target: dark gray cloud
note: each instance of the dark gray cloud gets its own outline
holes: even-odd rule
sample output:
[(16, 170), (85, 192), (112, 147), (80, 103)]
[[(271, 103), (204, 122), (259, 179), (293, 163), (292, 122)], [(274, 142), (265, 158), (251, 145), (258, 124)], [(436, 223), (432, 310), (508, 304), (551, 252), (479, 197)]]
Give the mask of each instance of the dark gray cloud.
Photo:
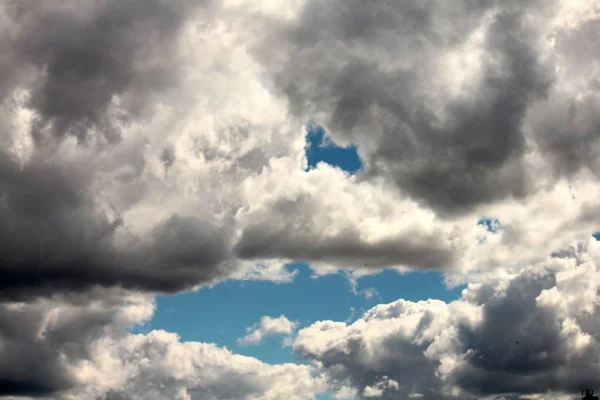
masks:
[(80, 383), (74, 375), (72, 368), (76, 363), (89, 358), (90, 344), (113, 330), (126, 329), (128, 317), (126, 307), (137, 304), (116, 292), (94, 291), (82, 296), (56, 296), (51, 299), (41, 300), (29, 303), (0, 303), (0, 388), (0, 396), (11, 395), (41, 397), (75, 387)]
[[(213, 222), (192, 216), (174, 214), (156, 225), (147, 237), (139, 238), (126, 234), (121, 217), (108, 215), (99, 204), (90, 185), (93, 181), (85, 168), (68, 167), (56, 161), (35, 158), (22, 168), (4, 152), (0, 157), (0, 222), (0, 256), (3, 261), (0, 271), (0, 297), (23, 298), (33, 295), (66, 290), (84, 290), (95, 285), (118, 286), (155, 291), (176, 291), (209, 281), (226, 272), (219, 270), (219, 264), (229, 258), (230, 233)], [(120, 243), (116, 236), (119, 231), (124, 233), (124, 242)]]
[[(139, 238), (128, 233), (123, 218), (113, 207), (103, 206), (98, 192), (100, 173), (95, 158), (103, 155), (90, 150), (88, 160), (69, 160), (58, 149), (62, 138), (74, 134), (81, 144), (106, 144), (120, 140), (119, 125), (144, 119), (158, 101), (158, 95), (178, 85), (177, 33), (194, 13), (211, 2), (202, 0), (101, 1), (43, 2), (22, 0), (1, 3), (1, 12), (8, 34), (0, 42), (2, 57), (1, 68), (9, 64), (21, 71), (0, 76), (5, 115), (13, 121), (0, 126), (0, 133), (13, 140), (3, 139), (0, 160), (0, 256), (3, 261), (0, 270), (0, 298), (21, 298), (60, 291), (85, 290), (96, 285), (113, 286), (172, 292), (210, 281), (224, 272), (219, 270), (219, 264), (229, 257), (229, 233), (210, 220), (188, 215), (169, 215), (151, 229), (148, 236)], [(29, 94), (25, 104), (33, 114), (31, 155), (20, 159), (13, 151), (18, 116), (6, 112), (20, 90)], [(146, 163), (141, 148), (114, 155), (113, 165), (128, 165), (130, 173), (140, 176)], [(172, 151), (165, 161), (165, 169), (174, 163)]]
[[(305, 118), (316, 116), (327, 126), (337, 143), (355, 142), (366, 165), (366, 175), (385, 175), (405, 192), (442, 213), (462, 212), (476, 206), (512, 196), (523, 197), (530, 192), (529, 174), (520, 162), (527, 147), (523, 131), (523, 119), (530, 105), (546, 95), (551, 81), (551, 75), (541, 60), (536, 45), (538, 33), (526, 18), (531, 11), (548, 7), (537, 2), (518, 3), (489, 1), (483, 2), (462, 1), (450, 3), (439, 1), (378, 2), (340, 1), (323, 6), (322, 2), (309, 1), (298, 20), (288, 25), (277, 24), (262, 47), (258, 46), (256, 53), (271, 74), (276, 87), (288, 98), (292, 112)], [(467, 42), (478, 28), (484, 30), (480, 71), (470, 78), (471, 87), (462, 95), (448, 95), (437, 85), (445, 62), (441, 55)]]
[(131, 398), (127, 396), (123, 393), (118, 391), (113, 390), (109, 390), (107, 393), (97, 398), (96, 400), (130, 400)]
[(563, 387), (564, 381), (553, 385), (552, 376), (567, 363), (568, 349), (567, 339), (561, 333), (561, 322), (553, 310), (536, 306), (536, 297), (544, 290), (552, 289), (556, 284), (552, 273), (540, 276), (524, 276), (511, 282), (503, 295), (491, 297), (482, 305), (483, 321), (476, 329), (459, 326), (459, 339), (463, 354), (468, 352), (464, 369), (456, 374), (455, 380), (460, 387), (478, 394), (497, 394), (508, 393), (537, 394), (542, 386), (546, 390), (572, 390), (572, 387)]
[[(5, 58), (1, 64), (23, 69), (21, 79), (30, 82), (29, 106), (36, 111), (33, 135), (40, 142), (49, 133), (53, 136), (75, 135), (81, 142), (88, 142), (94, 133), (98, 134), (111, 143), (120, 138), (119, 125), (146, 116), (161, 93), (177, 84), (178, 73), (176, 35), (186, 17), (198, 6), (208, 2), (203, 0), (181, 0), (173, 2), (160, 0), (140, 1), (52, 1), (41, 3), (28, 0), (4, 2), (1, 8), (7, 23), (13, 23), (15, 28), (9, 37), (0, 43)], [(23, 82), (15, 78), (15, 74), (0, 74), (0, 89)]]

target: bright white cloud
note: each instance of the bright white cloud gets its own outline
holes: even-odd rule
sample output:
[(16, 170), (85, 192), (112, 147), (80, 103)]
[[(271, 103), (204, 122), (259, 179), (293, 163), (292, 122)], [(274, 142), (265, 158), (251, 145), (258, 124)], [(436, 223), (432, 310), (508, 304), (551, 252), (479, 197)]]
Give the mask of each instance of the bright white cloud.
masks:
[(196, 400), (205, 399), (309, 399), (325, 389), (324, 383), (311, 375), (310, 367), (291, 364), (269, 365), (253, 358), (233, 354), (228, 350), (209, 344), (193, 342), (181, 342), (176, 334), (159, 331), (153, 331), (145, 335), (129, 335), (123, 340), (112, 342), (102, 341), (94, 347), (86, 375), (87, 390), (75, 391), (72, 398), (93, 398), (102, 392), (105, 397), (112, 393), (117, 393), (130, 400), (175, 398)]
[(247, 335), (238, 340), (239, 344), (252, 345), (258, 345), (265, 337), (276, 336), (285, 336), (284, 340), (284, 344), (288, 344), (292, 334), (298, 325), (296, 321), (291, 321), (283, 315), (277, 317), (263, 316), (261, 319), (259, 324), (247, 328)]

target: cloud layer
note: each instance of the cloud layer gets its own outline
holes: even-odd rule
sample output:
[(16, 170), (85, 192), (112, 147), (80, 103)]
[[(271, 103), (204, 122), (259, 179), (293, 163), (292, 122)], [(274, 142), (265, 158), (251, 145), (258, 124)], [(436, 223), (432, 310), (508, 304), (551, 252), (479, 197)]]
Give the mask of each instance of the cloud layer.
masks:
[[(509, 221), (518, 206), (531, 215), (539, 200), (576, 182), (595, 190), (595, 143), (598, 75), (592, 54), (578, 49), (594, 44), (596, 20), (592, 6), (558, 1), (526, 4), (462, 1), (452, 5), (436, 1), (373, 5), (355, 1), (323, 5), (316, 1), (289, 3), (287, 7), (255, 6), (242, 1), (116, 2), (107, 0), (35, 7), (28, 0), (2, 4), (2, 98), (3, 136), (1, 160), (3, 258), (10, 260), (2, 270), (5, 296), (59, 290), (77, 290), (96, 285), (168, 292), (182, 290), (229, 276), (286, 280), (285, 270), (262, 271), (257, 265), (303, 259), (324, 270), (335, 268), (472, 269), (489, 262), (475, 240), (476, 222), (484, 213), (499, 220), (514, 233), (528, 229), (525, 219)], [(303, 125), (312, 120), (322, 124), (339, 145), (356, 144), (365, 168), (352, 178), (325, 164), (305, 172)], [(567, 216), (558, 218), (573, 231), (582, 228)], [(580, 232), (562, 231), (564, 241), (580, 238)], [(575, 60), (582, 55), (591, 60), (584, 66)], [(548, 249), (540, 249), (538, 257), (546, 257)], [(508, 251), (507, 240), (497, 245)]]
[[(589, 237), (600, 227), (598, 153), (600, 71), (597, 48), (600, 13), (594, 1), (411, 1), (395, 2), (333, 1), (158, 0), (44, 1), (0, 1), (0, 314), (0, 395), (53, 396), (57, 398), (135, 399), (170, 398), (310, 398), (326, 386), (314, 373), (324, 374), (341, 395), (355, 392), (364, 397), (447, 397), (523, 396), (544, 391), (568, 392), (595, 383), (598, 352), (596, 317), (597, 244)], [(292, 280), (285, 263), (305, 259), (319, 275), (345, 268), (354, 278), (385, 268), (442, 270), (450, 284), (469, 284), (461, 300), (453, 303), (401, 301), (376, 307), (352, 325), (322, 320), (299, 332), (294, 349), (316, 365), (268, 365), (208, 344), (181, 342), (166, 331), (134, 336), (129, 329), (152, 316), (152, 296), (159, 292), (174, 293), (229, 279)], [(304, 125), (318, 122), (337, 145), (355, 145), (364, 168), (353, 177), (326, 163), (306, 171)], [(253, 342), (273, 332), (289, 334), (296, 327), (288, 320), (264, 320), (249, 337)], [(497, 231), (478, 224), (481, 217), (499, 221)]]

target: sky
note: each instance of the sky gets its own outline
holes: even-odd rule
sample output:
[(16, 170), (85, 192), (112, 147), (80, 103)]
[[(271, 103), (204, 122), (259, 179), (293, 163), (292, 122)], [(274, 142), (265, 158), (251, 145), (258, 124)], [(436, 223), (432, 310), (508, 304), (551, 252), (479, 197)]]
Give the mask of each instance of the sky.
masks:
[(242, 0), (0, 0), (0, 398), (67, 400), (247, 400), (366, 399), (482, 400), (571, 399), (583, 388), (600, 388), (600, 207), (600, 143), (600, 8), (595, 0), (473, 1)]
[[(276, 318), (282, 315), (304, 327), (317, 320), (339, 320), (353, 322), (370, 308), (379, 303), (388, 303), (400, 298), (412, 301), (426, 300), (431, 298), (449, 302), (459, 298), (464, 285), (449, 288), (445, 285), (443, 275), (435, 271), (398, 273), (390, 270), (363, 277), (356, 281), (342, 272), (316, 278), (307, 263), (295, 262), (286, 266), (289, 271), (297, 271), (293, 281), (286, 283), (233, 281), (174, 296), (160, 296), (157, 300), (157, 308), (151, 321), (136, 328), (136, 332), (148, 332), (155, 329), (177, 332), (183, 341), (197, 341), (215, 343), (233, 350), (237, 353), (254, 357), (269, 363), (301, 362), (285, 344), (282, 337), (265, 337), (259, 344), (251, 346), (239, 341), (264, 315)], [(342, 148), (331, 142), (324, 143), (326, 136), (322, 127), (310, 125), (307, 129), (305, 154), (309, 168), (315, 168), (319, 161), (338, 168), (353, 175), (362, 165), (354, 147)]]

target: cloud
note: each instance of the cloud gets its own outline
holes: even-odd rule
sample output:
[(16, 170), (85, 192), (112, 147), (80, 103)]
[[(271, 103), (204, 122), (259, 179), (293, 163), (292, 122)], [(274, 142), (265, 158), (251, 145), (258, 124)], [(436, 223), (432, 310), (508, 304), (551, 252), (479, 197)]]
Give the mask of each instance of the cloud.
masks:
[[(582, 187), (593, 188), (595, 91), (592, 78), (570, 79), (581, 68), (574, 60), (578, 44), (593, 43), (593, 21), (580, 8), (552, 2), (539, 7), (493, 2), (411, 2), (388, 6), (351, 2), (320, 7), (314, 0), (280, 7), (257, 6), (241, 1), (161, 1), (121, 3), (109, 0), (99, 2), (65, 2), (38, 7), (28, 0), (2, 5), (2, 109), (0, 167), (2, 258), (0, 297), (13, 298), (85, 289), (94, 286), (135, 288), (146, 291), (176, 292), (230, 277), (290, 281), (284, 263), (303, 259), (322, 271), (344, 268), (375, 271), (381, 268), (463, 270), (527, 261), (518, 257), (546, 257), (555, 232), (538, 232), (540, 245), (530, 236), (525, 219), (511, 218), (516, 209), (537, 221), (535, 204), (571, 183), (561, 178), (580, 179)], [(304, 126), (308, 119), (321, 121), (339, 146), (354, 143), (367, 169), (352, 178), (325, 164), (305, 172)], [(483, 214), (501, 219), (506, 232), (478, 247), (475, 223)], [(563, 240), (579, 239), (585, 225), (547, 211), (562, 227)], [(571, 130), (579, 132), (571, 150), (563, 144)], [(265, 48), (257, 23), (270, 35)], [(468, 69), (459, 64), (463, 57), (474, 58)], [(554, 131), (546, 126), (550, 109)], [(511, 251), (518, 242), (526, 251)], [(564, 105), (572, 103), (575, 111), (567, 112)], [(596, 76), (591, 66), (585, 76)]]
[[(291, 364), (269, 365), (252, 358), (233, 354), (212, 344), (179, 341), (177, 335), (161, 331), (154, 331), (146, 335), (131, 335), (125, 340), (96, 350), (94, 364), (97, 369), (93, 382), (101, 388), (108, 386), (104, 382), (108, 377), (114, 386), (98, 398), (103, 400), (109, 399), (117, 393), (125, 399), (159, 399), (168, 398), (191, 399), (282, 399), (286, 398), (297, 399), (311, 398), (324, 389), (324, 385), (311, 376), (310, 367)], [(101, 392), (93, 384), (84, 393), (89, 394)], [(115, 367), (122, 372), (122, 377), (118, 378), (113, 371)]]
[(238, 340), (239, 344), (252, 345), (258, 345), (265, 337), (274, 336), (285, 336), (284, 343), (290, 342), (292, 334), (298, 325), (298, 323), (288, 319), (283, 315), (275, 318), (268, 316), (261, 317), (260, 324), (247, 328), (247, 335)]
[[(287, 162), (281, 162), (274, 165), (259, 176), (249, 177), (244, 184), (244, 197), (251, 199), (252, 205), (239, 214), (238, 220), (243, 229), (233, 250), (239, 258), (254, 260), (264, 257), (293, 260), (299, 259), (314, 263), (321, 262), (337, 266), (360, 268), (365, 266), (371, 269), (400, 265), (421, 269), (452, 266), (456, 262), (453, 241), (449, 227), (435, 225), (435, 216), (428, 210), (421, 208), (415, 203), (390, 193), (386, 186), (356, 181), (333, 167), (322, 165), (306, 173)], [(282, 174), (294, 178), (281, 181)]]
[[(35, 113), (32, 134), (36, 140), (43, 141), (48, 133), (54, 136), (73, 135), (83, 142), (91, 140), (112, 142), (120, 138), (119, 121), (130, 121), (145, 117), (144, 113), (151, 111), (155, 99), (177, 83), (177, 68), (169, 61), (169, 57), (177, 58), (176, 49), (172, 42), (176, 37), (188, 12), (195, 10), (207, 1), (184, 0), (173, 3), (157, 0), (122, 3), (117, 1), (48, 3), (41, 6), (27, 0), (3, 4), (2, 9), (11, 34), (2, 44), (4, 52), (8, 57), (6, 64), (23, 68), (22, 80), (34, 78), (27, 104)], [(2, 82), (2, 87), (10, 86), (8, 82)]]
[[(307, 260), (318, 274), (345, 268), (354, 278), (386, 268), (443, 270), (449, 283), (469, 284), (461, 300), (452, 303), (400, 301), (375, 307), (353, 325), (322, 320), (299, 332), (294, 348), (328, 378), (337, 396), (482, 398), (499, 394), (516, 399), (543, 389), (562, 393), (597, 383), (596, 269), (598, 245), (589, 238), (600, 226), (598, 170), (598, 13), (594, 2), (406, 1), (392, 4), (345, 1), (248, 2), (244, 0), (46, 1), (19, 0), (0, 4), (0, 297), (0, 394), (67, 398), (301, 398), (314, 396), (324, 386), (308, 366), (268, 365), (208, 344), (182, 342), (166, 331), (134, 336), (128, 329), (151, 316), (155, 292), (177, 292), (228, 279), (293, 280), (287, 261)], [(365, 168), (352, 177), (324, 163), (306, 172), (304, 125), (316, 120), (338, 146), (354, 145)], [(292, 321), (272, 319), (253, 328), (247, 339), (253, 343), (272, 333), (290, 335), (296, 327)], [(501, 221), (497, 232), (476, 224), (483, 218)], [(233, 376), (239, 386), (226, 386)]]
[(15, 395), (46, 396), (62, 390), (67, 390), (82, 384), (78, 377), (78, 368), (89, 358), (92, 343), (104, 340), (106, 336), (120, 336), (130, 327), (151, 317), (154, 307), (152, 299), (136, 294), (125, 294), (114, 291), (95, 290), (84, 295), (58, 296), (26, 303), (14, 302), (0, 303), (0, 395)]
[(200, 281), (209, 282), (219, 275), (218, 265), (229, 257), (227, 234), (213, 222), (194, 216), (172, 214), (151, 228), (148, 236), (140, 239), (132, 235), (123, 235), (123, 220), (120, 215), (101, 209), (88, 180), (90, 172), (85, 169), (76, 170), (77, 166), (72, 164), (66, 169), (63, 162), (35, 157), (24, 168), (4, 153), (0, 155), (0, 185), (4, 198), (0, 206), (0, 218), (2, 222), (0, 252), (4, 261), (0, 274), (0, 297), (20, 298), (57, 291), (84, 290), (95, 285), (120, 286), (150, 290), (173, 291), (192, 286)]
[(168, 398), (185, 400), (192, 399), (308, 399), (325, 390), (324, 380), (313, 376), (310, 366), (288, 364), (269, 365), (252, 358), (234, 354), (213, 344), (194, 342), (181, 342), (177, 334), (160, 331), (152, 331), (146, 334), (133, 334), (129, 331), (133, 326), (149, 319), (154, 312), (154, 302), (150, 297), (119, 291), (99, 289), (83, 295), (60, 296), (28, 303), (1, 303), (0, 311), (0, 396), (10, 395), (67, 399), (85, 398), (107, 400), (163, 399)]
[[(201, 42), (203, 36), (215, 28), (207, 22), (213, 5), (206, 1), (146, 2), (136, 1), (124, 4), (110, 0), (98, 2), (63, 2), (38, 5), (28, 1), (6, 3), (1, 6), (3, 37), (0, 45), (5, 56), (0, 68), (10, 65), (10, 73), (0, 73), (1, 100), (0, 197), (0, 254), (5, 261), (0, 269), (0, 298), (22, 299), (66, 291), (83, 291), (96, 285), (166, 292), (185, 290), (229, 275), (241, 267), (232, 254), (234, 205), (224, 206), (227, 184), (218, 193), (209, 188), (216, 172), (190, 155), (189, 143), (203, 144), (188, 134), (194, 123), (186, 115), (199, 105), (191, 94), (203, 85), (200, 78), (179, 68), (192, 65), (205, 70), (187, 46), (203, 52), (215, 51)], [(214, 128), (224, 135), (243, 135), (243, 114), (236, 112), (242, 122), (204, 112), (204, 120), (217, 117)], [(214, 84), (206, 89), (205, 98), (214, 99), (219, 81), (201, 78)], [(220, 143), (207, 143), (201, 147), (207, 157)], [(249, 168), (263, 160), (257, 153), (246, 161)], [(226, 150), (214, 162), (213, 169), (222, 168)], [(197, 170), (207, 173), (196, 186)], [(175, 130), (174, 121), (185, 121), (184, 126)], [(281, 277), (275, 270), (270, 276)]]
[[(555, 398), (577, 392), (578, 388), (599, 386), (597, 364), (600, 354), (598, 325), (594, 322), (597, 312), (599, 245), (592, 240), (566, 250), (562, 258), (550, 258), (543, 263), (474, 279), (463, 292), (461, 299), (447, 304), (438, 300), (414, 302), (402, 300), (374, 307), (352, 324), (330, 321), (319, 321), (299, 331), (294, 344), (294, 352), (312, 362), (328, 377), (333, 386), (354, 388), (364, 397), (391, 398), (417, 396), (425, 398), (482, 398), (504, 396), (520, 399), (546, 392), (548, 396)], [(382, 384), (388, 380), (398, 382), (393, 387)]]
[(363, 392), (363, 396), (369, 398), (373, 398), (373, 397), (377, 398), (382, 396), (386, 390), (392, 391), (396, 391), (400, 388), (398, 382), (390, 379), (386, 376), (385, 376), (373, 386), (366, 386)]
[[(568, 87), (569, 69), (557, 76), (554, 72), (576, 60), (565, 47), (568, 40), (575, 40), (579, 46), (594, 39), (591, 31), (598, 21), (588, 21), (588, 27), (563, 27), (554, 18), (565, 11), (562, 2), (532, 2), (519, 4), (493, 1), (476, 2), (462, 1), (449, 4), (442, 1), (387, 3), (335, 2), (325, 6), (317, 0), (308, 1), (296, 20), (274, 25), (263, 46), (258, 45), (254, 51), (267, 68), (278, 91), (287, 98), (291, 112), (304, 118), (315, 116), (327, 127), (335, 142), (356, 144), (366, 169), (363, 179), (382, 177), (398, 186), (399, 190), (443, 215), (469, 212), (475, 207), (511, 198), (525, 198), (538, 190), (537, 170), (532, 163), (532, 140), (548, 144), (571, 131), (567, 115), (553, 114), (561, 122), (550, 132), (538, 125), (532, 127), (529, 112), (533, 106), (550, 113), (552, 102), (563, 97), (561, 90)], [(585, 82), (587, 91), (597, 93), (592, 80)], [(558, 31), (555, 47), (545, 39)], [(586, 125), (594, 119), (581, 113)], [(583, 109), (594, 105), (585, 99)], [(585, 131), (594, 131), (592, 124)]]

